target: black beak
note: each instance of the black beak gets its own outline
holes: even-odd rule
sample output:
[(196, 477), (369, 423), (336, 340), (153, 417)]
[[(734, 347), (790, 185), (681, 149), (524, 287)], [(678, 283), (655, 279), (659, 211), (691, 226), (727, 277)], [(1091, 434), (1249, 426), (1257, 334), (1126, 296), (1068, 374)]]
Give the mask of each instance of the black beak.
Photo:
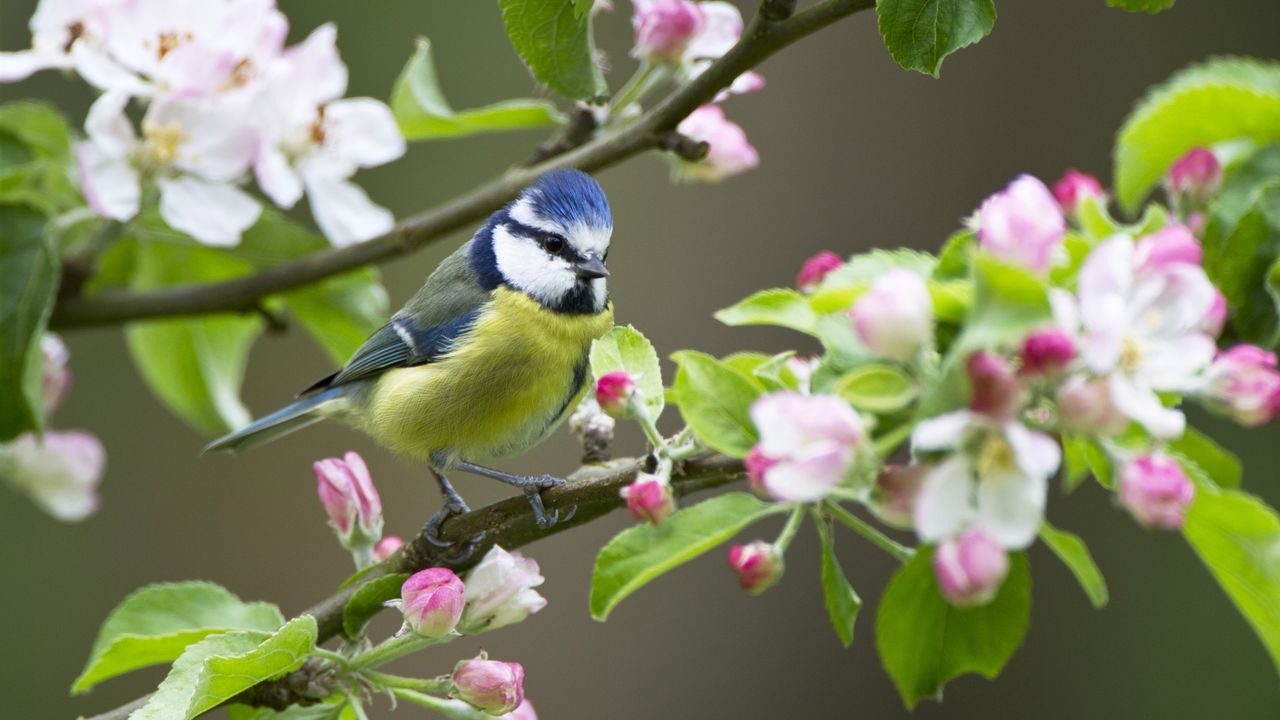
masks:
[(585, 279), (594, 279), (607, 277), (609, 273), (604, 263), (598, 258), (589, 254), (585, 259), (574, 264), (573, 268), (578, 277)]

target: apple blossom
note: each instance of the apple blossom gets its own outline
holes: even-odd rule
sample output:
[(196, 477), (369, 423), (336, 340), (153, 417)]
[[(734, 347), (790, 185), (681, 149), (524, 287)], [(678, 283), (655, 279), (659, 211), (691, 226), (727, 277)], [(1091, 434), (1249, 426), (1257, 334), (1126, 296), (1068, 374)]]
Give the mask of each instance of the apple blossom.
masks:
[(1000, 259), (1042, 273), (1048, 271), (1060, 249), (1066, 228), (1062, 209), (1049, 190), (1041, 181), (1031, 175), (1022, 175), (1015, 179), (1006, 189), (991, 196), (981, 205), (975, 220), (978, 242), (983, 249)]
[(1203, 252), (1200, 244), (1187, 226), (1179, 224), (1173, 224), (1137, 240), (1134, 254), (1135, 270), (1140, 274), (1163, 271), (1180, 264), (1198, 266), (1202, 264)]
[(1049, 328), (1034, 332), (1024, 339), (1019, 355), (1021, 362), (1020, 370), (1022, 374), (1056, 376), (1060, 375), (1068, 369), (1075, 357), (1075, 343), (1069, 333), (1057, 328)]
[(705, 21), (703, 13), (698, 3), (687, 0), (634, 0), (635, 14), (633, 20), (635, 32), (634, 56), (658, 62), (676, 61), (682, 56), (691, 39), (698, 33)]
[(675, 510), (674, 496), (670, 484), (660, 477), (642, 473), (631, 484), (620, 491), (621, 496), (625, 499), (628, 509), (635, 519), (658, 525)]
[(1022, 403), (1021, 390), (1015, 374), (1009, 364), (996, 354), (986, 351), (978, 351), (971, 354), (966, 361), (966, 369), (971, 388), (970, 410), (998, 422), (1010, 420)]
[(47, 416), (53, 413), (60, 405), (70, 389), (72, 378), (68, 363), (70, 354), (63, 340), (56, 333), (46, 333), (41, 337), (42, 371), (41, 380), (43, 413)]
[(1277, 356), (1254, 345), (1241, 344), (1220, 353), (1206, 372), (1206, 381), (1203, 391), (1203, 397), (1214, 411), (1231, 417), (1243, 426), (1254, 427), (1272, 421), (1280, 411), (1280, 374), (1277, 370)]
[(960, 607), (984, 604), (993, 600), (1009, 569), (1009, 562), (1006, 550), (989, 535), (978, 529), (973, 529), (965, 532), (958, 537), (949, 539), (938, 545), (933, 556), (933, 566), (940, 591), (950, 604)]
[(398, 536), (391, 535), (383, 538), (376, 544), (373, 550), (373, 560), (376, 562), (381, 562), (387, 559), (404, 545), (404, 540)]
[(1197, 325), (1196, 329), (1216, 339), (1221, 335), (1224, 328), (1228, 312), (1228, 308), (1225, 296), (1216, 286), (1213, 290), (1214, 297), (1209, 309)]
[(402, 610), (406, 626), (418, 635), (430, 638), (439, 638), (451, 633), (457, 625), (464, 609), (464, 584), (452, 571), (446, 568), (427, 568), (412, 575), (403, 584), (401, 590)]
[(112, 10), (125, 0), (40, 0), (29, 24), (32, 40), (30, 49), (14, 52), (0, 52), (0, 83), (20, 81), (36, 72), (48, 69), (72, 69), (96, 84), (127, 84), (134, 80), (132, 75), (108, 56), (103, 43), (110, 29)]
[(857, 299), (850, 313), (854, 328), (862, 341), (873, 354), (902, 362), (913, 362), (932, 339), (933, 310), (932, 302), (927, 286), (922, 278), (914, 272), (899, 267), (888, 271), (872, 282), (870, 288)]
[(636, 383), (629, 373), (622, 371), (614, 371), (605, 374), (597, 380), (595, 392), (596, 401), (602, 411), (613, 417), (626, 417), (631, 411), (633, 400), (637, 391)]
[(485, 655), (462, 661), (457, 664), (452, 675), (453, 690), (450, 694), (491, 715), (502, 715), (516, 710), (523, 701), (524, 669), (520, 663), (488, 660)]
[(1176, 460), (1163, 455), (1155, 454), (1137, 457), (1126, 463), (1121, 472), (1120, 483), (1120, 500), (1135, 518), (1144, 526), (1166, 529), (1176, 529), (1182, 526), (1186, 509), (1194, 497), (1195, 488)]
[(366, 464), (357, 452), (347, 452), (343, 458), (327, 458), (313, 463), (317, 481), (317, 493), (329, 517), (329, 521), (345, 547), (372, 546), (380, 538), (383, 524), (381, 501)]
[(1077, 374), (1068, 378), (1058, 390), (1056, 401), (1060, 423), (1063, 429), (1072, 432), (1111, 436), (1118, 435), (1128, 427), (1129, 418), (1114, 405), (1105, 379), (1091, 379)]
[(545, 607), (547, 602), (534, 588), (546, 581), (539, 573), (538, 562), (517, 552), (510, 553), (495, 544), (465, 578), (465, 592), (466, 606), (460, 626), (465, 634), (475, 634), (520, 622)]
[(749, 411), (759, 434), (758, 452), (751, 461), (752, 472), (759, 475), (759, 484), (770, 497), (785, 502), (813, 502), (824, 498), (836, 487), (851, 478), (860, 450), (868, 443), (861, 418), (843, 399), (832, 395), (803, 395), (788, 390), (764, 395), (755, 401)]
[(1078, 211), (1079, 205), (1086, 197), (1101, 198), (1105, 197), (1105, 192), (1101, 184), (1096, 177), (1079, 171), (1075, 169), (1069, 169), (1060, 180), (1054, 184), (1052, 190), (1055, 198), (1066, 213), (1074, 213)]
[(56, 519), (66, 522), (77, 522), (93, 514), (99, 506), (98, 488), (105, 468), (105, 451), (100, 441), (90, 433), (78, 430), (61, 432), (49, 431), (38, 437), (33, 433), (22, 434), (10, 443), (0, 446), (0, 476), (10, 481), (15, 488), (25, 493), (41, 508)]
[(839, 255), (830, 251), (822, 251), (806, 260), (796, 279), (796, 286), (803, 292), (811, 292), (816, 289), (830, 272), (843, 265), (844, 261)]
[(722, 109), (718, 105), (706, 104), (696, 109), (677, 126), (678, 132), (696, 141), (709, 143), (708, 155), (700, 161), (677, 160), (674, 169), (674, 178), (687, 181), (716, 182), (747, 171), (757, 166), (759, 162), (758, 152), (750, 143), (741, 127), (727, 119)]
[(1210, 149), (1203, 147), (1194, 147), (1171, 165), (1166, 178), (1166, 188), (1171, 195), (1184, 197), (1194, 205), (1201, 205), (1220, 188), (1223, 176), (1221, 163)]
[(532, 705), (526, 697), (516, 709), (506, 714), (501, 716), (502, 720), (538, 720), (537, 715)]
[(738, 575), (741, 588), (753, 595), (760, 594), (780, 580), (785, 569), (782, 555), (774, 544), (757, 540), (745, 545), (735, 545), (730, 548), (728, 555), (729, 564)]
[(912, 464), (910, 465), (889, 465), (877, 476), (868, 507), (880, 520), (894, 527), (911, 528), (915, 505), (925, 478), (931, 466), (925, 464)]

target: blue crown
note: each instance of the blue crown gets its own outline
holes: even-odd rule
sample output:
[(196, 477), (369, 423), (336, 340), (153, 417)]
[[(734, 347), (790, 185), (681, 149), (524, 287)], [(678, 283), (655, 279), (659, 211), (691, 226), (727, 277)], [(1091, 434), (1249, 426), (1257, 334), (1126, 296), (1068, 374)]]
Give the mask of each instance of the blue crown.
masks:
[(600, 185), (589, 175), (576, 169), (564, 168), (550, 171), (540, 176), (521, 196), (530, 199), (538, 214), (565, 227), (581, 224), (597, 227), (612, 227), (611, 213), (608, 201)]

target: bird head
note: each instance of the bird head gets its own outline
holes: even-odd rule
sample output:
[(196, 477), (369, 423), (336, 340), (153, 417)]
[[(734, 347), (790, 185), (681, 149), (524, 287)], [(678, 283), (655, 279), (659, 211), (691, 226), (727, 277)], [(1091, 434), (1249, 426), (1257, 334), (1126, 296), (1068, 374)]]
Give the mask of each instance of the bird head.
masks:
[(593, 313), (602, 311), (607, 303), (606, 277), (609, 273), (605, 266), (612, 230), (611, 212), (603, 190), (589, 175), (575, 169), (557, 169), (542, 175), (507, 206), (492, 215), (474, 239), (470, 259), (472, 267), (488, 290), (503, 284), (522, 292), (551, 310), (572, 313)]

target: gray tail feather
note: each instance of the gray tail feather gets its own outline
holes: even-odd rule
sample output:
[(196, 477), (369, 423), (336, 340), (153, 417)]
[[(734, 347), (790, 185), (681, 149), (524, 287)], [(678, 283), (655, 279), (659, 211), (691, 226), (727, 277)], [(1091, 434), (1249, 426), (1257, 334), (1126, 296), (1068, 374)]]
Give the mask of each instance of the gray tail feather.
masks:
[(338, 396), (338, 389), (334, 388), (297, 401), (210, 443), (202, 449), (201, 454), (224, 450), (239, 452), (271, 441), (277, 438), (310, 425), (323, 419), (314, 412), (322, 405)]

